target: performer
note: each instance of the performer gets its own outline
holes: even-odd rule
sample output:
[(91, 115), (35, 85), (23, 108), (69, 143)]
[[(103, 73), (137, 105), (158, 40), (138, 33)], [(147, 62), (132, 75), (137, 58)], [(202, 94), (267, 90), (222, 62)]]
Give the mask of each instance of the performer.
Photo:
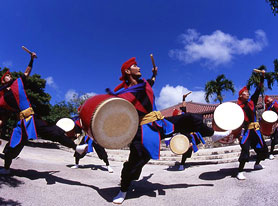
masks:
[[(0, 174), (10, 174), (10, 167), (12, 160), (17, 157), (29, 139), (37, 139), (37, 134), (42, 138), (61, 143), (63, 145), (73, 149), (77, 152), (81, 154), (86, 149), (87, 145), (80, 145), (78, 146), (64, 134), (66, 132), (55, 125), (54, 126), (50, 126), (44, 121), (40, 119), (35, 115), (27, 96), (24, 87), (27, 77), (29, 76), (32, 69), (34, 58), (36, 57), (36, 53), (32, 52), (31, 55), (31, 60), (24, 73), (20, 78), (14, 80), (9, 70), (2, 76), (1, 81), (2, 85), (0, 93), (0, 107), (13, 112), (18, 113), (19, 119), (17, 125), (14, 129), (9, 141), (6, 145), (4, 149), (4, 168), (0, 169)], [(3, 124), (2, 120), (6, 117), (0, 117), (0, 123)]]
[[(271, 110), (278, 114), (278, 104), (277, 100), (274, 99), (266, 95), (264, 100), (265, 102), (265, 111), (270, 110)], [(274, 155), (274, 148), (277, 143), (278, 145), (278, 129), (276, 126), (274, 133), (270, 135), (271, 143), (271, 147), (270, 152), (269, 159), (272, 160), (275, 158)]]
[(249, 161), (250, 153), (250, 147), (255, 150), (257, 154), (256, 161), (253, 169), (261, 169), (266, 168), (260, 164), (261, 161), (268, 157), (268, 149), (259, 129), (259, 123), (257, 122), (256, 111), (256, 105), (258, 101), (259, 96), (264, 80), (264, 72), (260, 76), (261, 80), (260, 84), (257, 88), (254, 94), (253, 94), (249, 100), (249, 92), (247, 87), (243, 87), (239, 92), (239, 97), (237, 103), (244, 111), (244, 120), (243, 127), (241, 133), (239, 137), (241, 149), (241, 153), (239, 159), (239, 167), (237, 177), (237, 179), (241, 180), (245, 180), (246, 178), (243, 173), (243, 168), (244, 170), (245, 163)]
[[(95, 141), (87, 135), (83, 135), (80, 145), (84, 144), (88, 144), (88, 149), (81, 154), (80, 154), (77, 152), (74, 153), (75, 161), (75, 165), (70, 168), (76, 169), (79, 168), (79, 162), (81, 158), (85, 157), (87, 153), (93, 152), (93, 148), (94, 148), (99, 158), (99, 159), (103, 160), (106, 165), (107, 169), (109, 173), (113, 173), (114, 172), (109, 163), (108, 157), (107, 153), (103, 147), (101, 146)], [(75, 135), (83, 133), (82, 132), (82, 128), (79, 121), (79, 117), (78, 117), (75, 122)]]
[(133, 57), (124, 63), (121, 68), (122, 75), (120, 79), (123, 82), (114, 89), (115, 93), (108, 89), (107, 92), (130, 101), (134, 105), (138, 112), (140, 120), (140, 124), (137, 132), (130, 145), (130, 152), (128, 161), (124, 163), (121, 175), (121, 187), (117, 196), (113, 198), (113, 203), (120, 204), (124, 201), (127, 192), (132, 180), (137, 180), (141, 173), (143, 166), (151, 159), (159, 159), (160, 140), (174, 133), (187, 133), (199, 131), (203, 136), (219, 135), (225, 137), (231, 132), (215, 132), (204, 124), (201, 116), (193, 114), (185, 114), (164, 118), (159, 111), (156, 111), (154, 96), (152, 88), (157, 72), (157, 67), (152, 68), (153, 74), (151, 79), (147, 80), (141, 79), (141, 74), (140, 69), (137, 65), (135, 58)]

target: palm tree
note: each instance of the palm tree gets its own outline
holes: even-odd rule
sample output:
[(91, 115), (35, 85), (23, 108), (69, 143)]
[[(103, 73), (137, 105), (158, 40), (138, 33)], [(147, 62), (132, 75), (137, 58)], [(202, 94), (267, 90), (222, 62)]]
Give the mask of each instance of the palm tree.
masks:
[(228, 91), (228, 90), (232, 91), (233, 95), (235, 92), (233, 81), (227, 80), (223, 73), (222, 75), (217, 76), (216, 81), (212, 80), (206, 83), (205, 88), (205, 99), (208, 104), (209, 102), (209, 97), (213, 96), (215, 93), (216, 97), (214, 100), (215, 102), (218, 101), (220, 102), (220, 105), (223, 101), (222, 91)]
[[(260, 82), (260, 74), (256, 72), (252, 72), (252, 74), (250, 78), (249, 78), (247, 82), (247, 86), (248, 90), (253, 86), (255, 88), (257, 88), (259, 86)], [(265, 75), (265, 79), (267, 82), (267, 88), (271, 90), (272, 90), (273, 85), (275, 80), (278, 81), (277, 74), (276, 72), (266, 72)], [(266, 89), (264, 85), (263, 84), (261, 90), (262, 100), (264, 99), (264, 94), (267, 89)], [(259, 70), (267, 70), (265, 66), (263, 65), (256, 69)], [(264, 107), (264, 101), (262, 101), (262, 106)], [(278, 67), (274, 68), (278, 70)], [(275, 60), (274, 63), (275, 65)]]
[[(249, 78), (247, 82), (247, 86), (248, 90), (252, 87), (257, 88), (259, 86), (260, 82), (260, 74), (256, 72), (252, 72), (252, 74), (250, 78)], [(265, 79), (267, 82), (267, 88), (271, 90), (274, 83), (275, 77), (275, 72), (266, 72), (265, 75)], [(265, 86), (263, 84), (261, 91), (262, 97), (262, 99), (266, 90)], [(256, 70), (267, 70), (265, 66), (263, 65), (262, 65)]]

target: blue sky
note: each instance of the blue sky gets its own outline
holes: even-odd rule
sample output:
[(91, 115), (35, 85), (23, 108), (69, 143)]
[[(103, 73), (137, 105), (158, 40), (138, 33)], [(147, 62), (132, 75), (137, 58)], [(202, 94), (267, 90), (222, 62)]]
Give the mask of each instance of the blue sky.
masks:
[[(221, 0), (201, 1), (189, 0), (151, 0), (121, 0), (117, 1), (113, 0), (100, 1), (88, 0), (77, 1), (69, 0), (65, 1), (49, 0), (45, 1), (31, 0), (10, 0), (1, 2), (0, 15), (1, 34), (0, 43), (0, 67), (8, 67), (13, 71), (24, 71), (29, 61), (29, 55), (21, 49), (22, 44), (37, 53), (38, 58), (34, 64), (32, 74), (37, 73), (47, 80), (46, 90), (52, 97), (51, 103), (54, 104), (71, 98), (73, 94), (80, 95), (87, 93), (92, 95), (105, 93), (105, 88), (113, 88), (119, 83), (120, 69), (123, 62), (132, 57), (136, 58), (144, 78), (150, 77), (152, 65), (149, 54), (153, 53), (158, 70), (157, 80), (153, 88), (155, 93), (158, 108), (162, 109), (181, 102), (182, 94), (192, 91), (186, 100), (204, 103), (204, 88), (207, 81), (214, 80), (218, 75), (223, 74), (235, 83), (236, 95), (230, 92), (224, 93), (224, 101), (235, 100), (239, 89), (245, 85), (253, 69), (265, 65), (270, 72), (274, 69), (273, 62), (278, 56), (278, 17), (273, 15), (269, 5), (263, 0), (236, 0), (228, 2)], [(267, 94), (278, 94), (276, 82), (272, 91), (267, 91)]]

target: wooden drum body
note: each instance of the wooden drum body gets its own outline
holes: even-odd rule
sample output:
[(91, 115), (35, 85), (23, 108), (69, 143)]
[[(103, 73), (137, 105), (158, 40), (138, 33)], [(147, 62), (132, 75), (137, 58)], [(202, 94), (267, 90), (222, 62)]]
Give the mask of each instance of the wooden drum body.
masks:
[(135, 108), (131, 103), (124, 99), (109, 95), (103, 94), (105, 95), (97, 95), (92, 97), (85, 101), (80, 110), (80, 122), (84, 131), (88, 133), (88, 135), (94, 138), (98, 144), (105, 148), (112, 149), (119, 149), (124, 147), (128, 145), (132, 140), (138, 130), (139, 120), (138, 114)]
[(263, 135), (269, 136), (273, 133), (275, 128), (274, 129), (275, 124), (277, 121), (278, 117), (276, 113), (274, 111), (268, 110), (263, 112), (262, 117), (259, 123), (260, 123), (260, 130)]

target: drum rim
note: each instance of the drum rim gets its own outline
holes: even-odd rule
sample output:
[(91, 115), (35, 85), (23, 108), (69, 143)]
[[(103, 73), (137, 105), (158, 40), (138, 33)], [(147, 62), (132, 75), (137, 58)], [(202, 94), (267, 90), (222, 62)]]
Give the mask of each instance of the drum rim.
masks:
[[(177, 155), (181, 155), (187, 152), (190, 146), (190, 142), (188, 137), (185, 135), (181, 134), (177, 134), (175, 135), (171, 138), (170, 142), (169, 147), (172, 152)], [(181, 153), (178, 153), (175, 151), (174, 150), (172, 147), (171, 140), (172, 142), (172, 139), (178, 137), (176, 136), (186, 137), (183, 139), (185, 139), (187, 147), (185, 151)]]
[[(262, 113), (262, 118), (265, 122), (269, 123), (273, 123), (277, 122), (278, 118), (278, 116), (276, 112), (269, 110), (265, 111)], [(264, 117), (263, 119), (264, 115), (264, 114), (268, 113), (275, 114), (276, 119), (275, 117), (276, 120), (274, 121), (267, 121)]]
[[(215, 123), (217, 126), (218, 127), (223, 130), (235, 130), (241, 127), (244, 121), (244, 113), (241, 107), (237, 104), (233, 102), (227, 102), (223, 103), (217, 106), (213, 114), (213, 118)], [(214, 117), (219, 117), (218, 112), (223, 107), (226, 105), (231, 105), (235, 108), (237, 108), (237, 113), (241, 115), (239, 116), (238, 120), (240, 120), (240, 125), (239, 123), (237, 124), (233, 127), (226, 127), (227, 125), (228, 124), (222, 125), (218, 123), (221, 123), (221, 121), (219, 121)], [(229, 123), (228, 125), (230, 125)]]
[[(96, 118), (91, 118), (90, 123), (90, 130), (94, 138), (95, 138), (95, 134), (93, 128), (96, 123), (95, 123), (97, 118), (96, 117), (97, 114), (104, 105), (113, 101), (118, 100), (124, 102), (130, 106), (130, 108), (133, 108), (133, 113), (136, 117), (134, 119), (135, 123), (133, 124), (139, 125), (139, 118), (138, 113), (133, 104), (126, 100), (122, 98), (116, 97), (111, 97), (113, 98), (109, 98), (101, 102), (96, 108), (92, 116), (92, 117), (96, 116), (94, 117)], [(123, 146), (109, 145), (104, 145), (103, 141), (101, 140), (104, 138), (97, 140), (99, 144), (105, 148), (110, 149), (120, 149), (128, 145), (132, 140), (136, 134), (137, 130), (138, 130), (138, 126), (137, 126), (132, 130), (135, 130), (131, 133), (134, 134), (129, 136), (131, 137), (124, 139), (127, 140), (128, 140), (128, 142), (124, 144), (121, 145)], [(124, 136), (123, 134), (122, 136)], [(126, 134), (125, 136), (127, 136)], [(99, 141), (100, 140), (102, 141)]]
[[(70, 118), (64, 117), (66, 118), (62, 118), (60, 119), (56, 122), (56, 126), (57, 126), (62, 129), (66, 132), (68, 132), (74, 129), (75, 125), (74, 121)], [(71, 127), (68, 127), (64, 125), (60, 125), (58, 124), (59, 122), (62, 123), (65, 121), (72, 125), (69, 126)]]

